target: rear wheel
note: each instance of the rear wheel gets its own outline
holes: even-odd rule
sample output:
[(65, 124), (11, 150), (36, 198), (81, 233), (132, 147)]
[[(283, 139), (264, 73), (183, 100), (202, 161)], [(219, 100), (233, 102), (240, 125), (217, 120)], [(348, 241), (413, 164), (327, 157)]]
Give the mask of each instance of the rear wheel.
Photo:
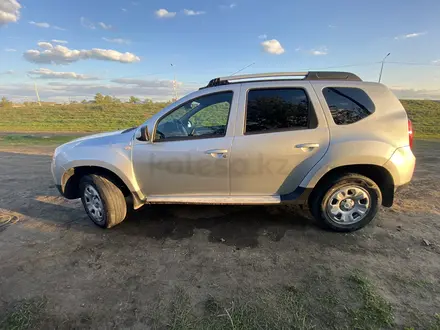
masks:
[(90, 219), (98, 226), (104, 228), (110, 228), (118, 224), (124, 220), (127, 213), (127, 205), (122, 191), (109, 179), (105, 177), (93, 174), (82, 177), (80, 183), (81, 199), (85, 209)]
[(367, 177), (357, 174), (348, 174), (330, 179), (317, 187), (310, 197), (309, 202), (309, 206), (312, 213), (315, 218), (323, 227), (337, 231), (344, 232), (354, 231), (364, 227), (374, 219), (382, 202), (382, 197), (380, 189), (375, 182)]

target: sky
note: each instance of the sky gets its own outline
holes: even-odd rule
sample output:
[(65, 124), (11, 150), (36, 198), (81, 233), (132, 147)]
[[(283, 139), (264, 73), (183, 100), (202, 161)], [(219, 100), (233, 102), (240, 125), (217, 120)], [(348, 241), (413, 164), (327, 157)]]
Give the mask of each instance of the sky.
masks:
[(179, 97), (204, 85), (211, 79), (235, 73), (249, 73), (283, 71), (340, 70), (355, 72), (365, 81), (378, 81), (382, 58), (391, 52), (384, 65), (382, 82), (387, 85), (401, 98), (440, 99), (440, 0), (274, 0), (270, 1), (252, 0), (74, 0), (0, 0), (0, 95), (17, 102), (35, 101), (34, 83), (38, 88), (42, 100), (59, 102), (89, 100), (98, 92), (125, 99), (132, 95), (159, 101), (172, 99), (173, 95), (173, 81), (175, 76)]

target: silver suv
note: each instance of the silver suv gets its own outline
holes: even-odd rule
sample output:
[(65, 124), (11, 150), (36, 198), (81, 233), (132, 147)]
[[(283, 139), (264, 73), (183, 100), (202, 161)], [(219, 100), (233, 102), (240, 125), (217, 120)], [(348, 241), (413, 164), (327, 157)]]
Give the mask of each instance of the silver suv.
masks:
[(170, 105), (136, 128), (84, 137), (58, 147), (53, 155), (52, 171), (55, 182), (62, 195), (70, 199), (81, 198), (87, 213), (93, 222), (101, 227), (110, 228), (123, 221), (129, 208), (139, 209), (143, 204), (164, 203), (219, 204), (265, 204), (298, 203), (307, 204), (316, 220), (325, 227), (337, 231), (353, 231), (363, 227), (373, 220), (381, 205), (391, 207), (396, 189), (412, 180), (415, 158), (411, 150), (413, 137), (412, 126), (401, 103), (386, 86), (376, 83), (364, 82), (355, 74), (340, 72), (303, 72), (299, 73), (277, 73), (224, 77), (211, 80), (208, 85)]

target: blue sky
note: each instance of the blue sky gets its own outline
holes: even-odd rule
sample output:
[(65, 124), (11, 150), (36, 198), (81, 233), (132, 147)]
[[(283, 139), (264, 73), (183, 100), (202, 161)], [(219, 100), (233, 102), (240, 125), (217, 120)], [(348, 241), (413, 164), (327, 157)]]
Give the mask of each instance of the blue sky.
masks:
[(269, 71), (300, 71), (317, 69), (344, 70), (355, 72), (365, 80), (377, 81), (381, 59), (390, 51), (382, 80), (401, 97), (432, 98), (440, 99), (440, 0), (335, 0), (331, 1), (281, 0), (264, 1), (246, 0), (160, 0), (117, 1), (113, 0), (63, 0), (0, 0), (0, 94), (18, 101), (34, 100), (33, 83), (37, 84), (43, 99), (59, 101), (89, 99), (98, 91), (123, 98), (133, 95), (160, 100), (172, 98), (172, 75), (176, 74), (181, 95), (206, 83), (211, 78), (230, 74), (250, 64), (255, 63), (244, 71), (249, 73)]

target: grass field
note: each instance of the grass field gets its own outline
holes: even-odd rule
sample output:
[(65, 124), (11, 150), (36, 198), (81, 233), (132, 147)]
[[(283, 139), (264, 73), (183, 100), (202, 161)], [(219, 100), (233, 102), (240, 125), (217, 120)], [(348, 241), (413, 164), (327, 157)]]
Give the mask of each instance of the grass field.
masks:
[(5, 135), (0, 135), (0, 146), (55, 146), (63, 144), (81, 136), (69, 135), (43, 135), (21, 134), (7, 134)]
[[(152, 103), (148, 104), (140, 104), (88, 105), (78, 104), (54, 106), (31, 106), (19, 108), (0, 108), (0, 132), (74, 132), (83, 133), (108, 131), (131, 127), (138, 125), (167, 105), (166, 103)], [(416, 138), (440, 138), (440, 102), (425, 100), (401, 100), (414, 124)]]
[[(337, 279), (324, 269), (320, 269), (322, 274), (312, 273), (311, 277), (300, 281), (296, 285), (276, 286), (272, 288), (258, 289), (251, 293), (239, 291), (230, 299), (222, 299), (212, 295), (197, 305), (193, 304), (191, 295), (183, 287), (174, 287), (171, 291), (172, 299), (171, 303), (160, 297), (156, 297), (156, 302), (148, 316), (139, 315), (151, 329), (187, 330), (194, 329), (220, 330), (289, 329), (309, 330), (316, 329), (401, 329), (396, 325), (395, 312), (391, 303), (381, 294), (380, 290), (366, 277), (357, 271)], [(47, 314), (48, 299), (44, 296), (20, 301), (0, 312), (0, 329), (29, 329), (36, 328), (43, 329), (54, 322), (53, 316)], [(440, 314), (429, 315), (424, 322), (424, 330), (440, 330)], [(86, 324), (94, 318), (85, 312), (85, 317), (80, 322)], [(70, 320), (65, 320), (65, 328), (76, 328), (75, 324), (68, 326)], [(404, 330), (416, 330), (411, 326), (404, 326)]]
[(0, 108), (0, 131), (21, 132), (98, 132), (115, 130), (139, 125), (152, 115), (166, 106), (166, 103), (152, 103), (139, 105), (128, 104), (106, 105), (86, 105), (78, 104), (54, 106), (33, 106), (18, 108)]
[(415, 138), (428, 138), (426, 139), (435, 138), (440, 138), (440, 102), (433, 101), (427, 100), (400, 100), (408, 113), (409, 117), (413, 122), (415, 133)]

